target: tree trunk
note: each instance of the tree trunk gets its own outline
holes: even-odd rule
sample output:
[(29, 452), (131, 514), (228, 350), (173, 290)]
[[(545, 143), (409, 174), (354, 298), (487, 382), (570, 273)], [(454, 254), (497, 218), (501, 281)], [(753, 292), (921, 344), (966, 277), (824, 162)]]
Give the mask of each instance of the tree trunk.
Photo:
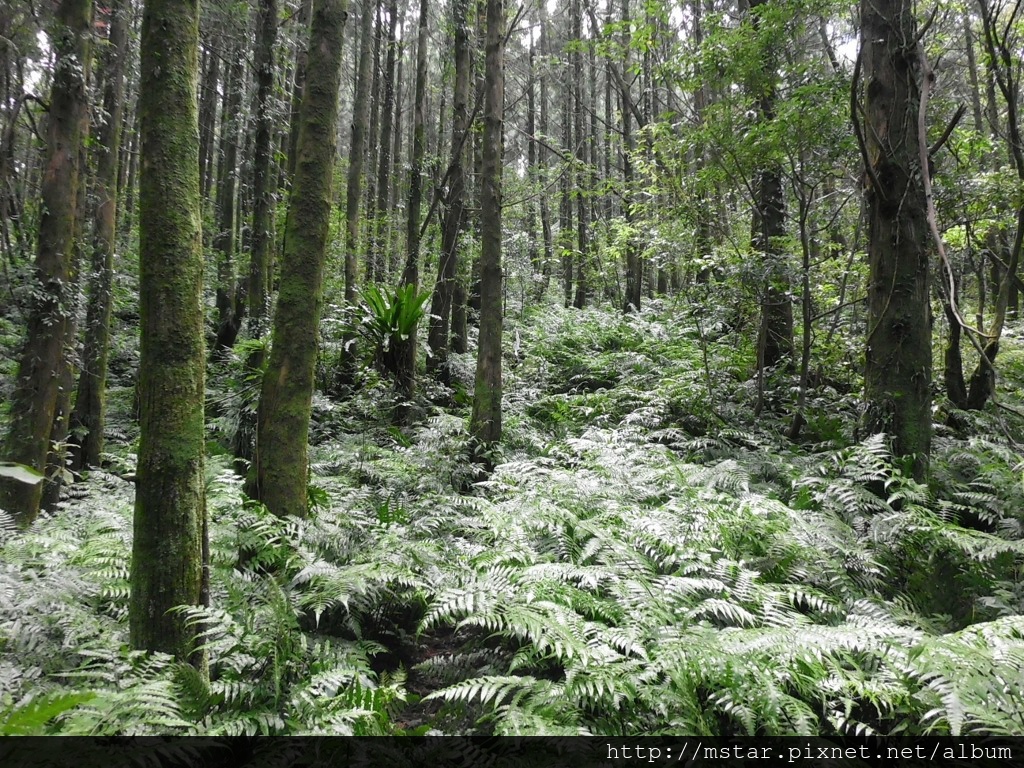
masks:
[(213, 250), (218, 256), (218, 285), (216, 291), (216, 304), (218, 311), (218, 325), (213, 354), (219, 356), (232, 347), (237, 336), (241, 319), (240, 312), (236, 311), (235, 270), (234, 258), (236, 246), (236, 211), (238, 140), (242, 95), (244, 88), (244, 60), (240, 46), (233, 46), (231, 55), (235, 60), (230, 69), (225, 102), (225, 113), (222, 117), (220, 146), (221, 170), (217, 180), (217, 230), (212, 241)]
[(203, 71), (202, 90), (202, 98), (200, 106), (200, 149), (199, 160), (201, 172), (201, 188), (204, 201), (209, 195), (213, 184), (214, 154), (213, 150), (216, 130), (218, 84), (220, 73), (220, 57), (216, 51), (206, 48), (207, 64)]
[[(420, 0), (417, 43), (412, 152), (409, 179), (409, 203), (407, 223), (407, 257), (401, 280), (403, 285), (411, 285), (418, 292), (419, 276), (419, 264), (423, 163), (425, 151), (425, 132), (426, 124), (425, 111), (428, 49), (428, 0)], [(397, 355), (398, 364), (397, 377), (399, 389), (406, 399), (411, 399), (415, 390), (415, 378), (417, 343), (417, 328), (413, 328), (409, 338), (402, 340)]]
[(294, 175), (298, 157), (298, 140), (300, 120), (300, 109), (306, 81), (309, 54), (308, 47), (309, 31), (313, 10), (313, 0), (302, 0), (297, 18), (297, 22), (303, 27), (304, 33), (299, 35), (299, 45), (296, 55), (290, 105), (290, 111), (286, 175), (289, 185)]
[(581, 309), (586, 306), (590, 292), (589, 259), (589, 215), (587, 194), (589, 178), (587, 146), (584, 123), (584, 83), (582, 47), (582, 0), (573, 0), (572, 37), (575, 44), (571, 54), (573, 77), (573, 132), (576, 151), (576, 166), (574, 170), (574, 181), (577, 218), (576, 288), (573, 303), (574, 308)]
[[(784, 250), (780, 241), (786, 233), (785, 197), (781, 170), (776, 162), (769, 160), (768, 164), (760, 169), (755, 191), (757, 195), (752, 225), (752, 246), (762, 263), (762, 271), (765, 277), (765, 288), (761, 298), (761, 315), (758, 349), (758, 374), (764, 376), (764, 369), (778, 365), (791, 366), (793, 361), (793, 311)], [(761, 39), (762, 73), (754, 93), (758, 107), (758, 119), (770, 124), (775, 119), (777, 92), (777, 47), (774, 40)], [(766, 0), (750, 0), (751, 23), (754, 29), (762, 35), (761, 9), (768, 7)]]
[[(1019, 181), (1024, 183), (1024, 145), (1019, 122), (1019, 104), (1020, 92), (1018, 55), (1011, 40), (1007, 36), (1011, 33), (1009, 27), (1003, 28), (998, 19), (994, 19), (988, 0), (979, 0), (984, 30), (985, 44), (990, 64), (990, 73), (1006, 104), (1006, 135), (1010, 158)], [(998, 287), (992, 324), (988, 331), (984, 355), (970, 378), (967, 408), (980, 411), (995, 393), (995, 361), (999, 351), (1001, 337), (1007, 317), (1016, 314), (1017, 295), (1016, 280), (1024, 242), (1024, 203), (1018, 203), (1013, 239)], [(994, 103), (994, 95), (989, 99)]]
[[(362, 197), (363, 168), (366, 155), (366, 135), (369, 122), (368, 104), (369, 100), (372, 31), (373, 14), (377, 4), (375, 0), (364, 0), (360, 12), (360, 48), (358, 56), (355, 89), (352, 111), (351, 135), (346, 183), (346, 206), (345, 255), (344, 268), (345, 280), (344, 295), (346, 304), (350, 307), (355, 307), (358, 278), (358, 262), (357, 258), (360, 230), (359, 210)], [(346, 331), (335, 380), (335, 388), (339, 393), (348, 390), (355, 380), (354, 334)]]
[[(627, 225), (630, 229), (633, 223), (632, 194), (634, 179), (632, 160), (635, 144), (632, 127), (632, 96), (626, 78), (621, 78), (620, 83), (623, 184), (623, 211)], [(639, 311), (641, 307), (643, 279), (643, 259), (631, 235), (626, 245), (626, 295), (624, 303), (624, 312)], [(622, 0), (622, 46), (624, 54), (623, 71), (629, 71), (630, 21), (630, 13), (629, 0)]]
[(384, 92), (380, 112), (382, 121), (379, 143), (379, 160), (376, 178), (377, 188), (374, 220), (370, 223), (372, 230), (370, 246), (367, 250), (367, 283), (383, 282), (386, 256), (383, 252), (386, 239), (384, 232), (388, 224), (388, 201), (390, 197), (392, 136), (395, 95), (395, 72), (397, 48), (396, 35), (398, 5), (397, 0), (390, 0), (388, 11), (388, 29), (386, 62), (383, 74), (384, 82)]
[[(266, 331), (268, 312), (270, 273), (273, 246), (274, 196), (272, 180), (277, 177), (272, 168), (271, 145), (274, 126), (273, 111), (274, 62), (273, 57), (277, 33), (277, 0), (260, 0), (257, 13), (257, 38), (254, 62), (256, 82), (256, 123), (253, 165), (253, 210), (250, 259), (247, 292), (249, 321), (248, 334), (251, 339), (261, 339)], [(255, 414), (245, 407), (240, 414), (238, 427), (233, 440), (233, 451), (236, 458), (253, 460), (256, 423)], [(245, 363), (252, 372), (260, 371), (264, 362), (263, 349), (255, 349)]]
[(317, 77), (308, 79), (300, 110), (299, 154), (291, 195), (270, 356), (260, 396), (256, 452), (245, 491), (277, 516), (294, 515), (302, 517), (307, 513), (308, 437), (323, 289), (323, 279), (332, 195), (332, 184), (336, 141), (343, 32), (347, 14), (345, 0), (316, 0), (314, 5), (308, 67)]
[(500, 441), (502, 432), (502, 238), (501, 226), (502, 206), (502, 155), (504, 95), (503, 59), (504, 37), (504, 10), (502, 0), (486, 0), (487, 26), (485, 53), (485, 93), (480, 223), (481, 237), (481, 299), (478, 352), (470, 433), (475, 444), (485, 449)]
[(270, 260), (272, 260), (274, 199), (272, 187), (271, 148), (272, 132), (274, 127), (273, 110), (274, 63), (273, 58), (277, 32), (277, 0), (260, 0), (257, 25), (258, 38), (254, 63), (257, 88), (256, 97), (256, 127), (253, 170), (254, 208), (253, 214), (252, 241), (248, 290), (249, 318), (249, 336), (254, 339), (262, 338), (266, 325)]
[(866, 154), (869, 277), (865, 380), (865, 429), (872, 433), (884, 432), (891, 436), (894, 454), (911, 459), (914, 477), (922, 480), (927, 472), (931, 435), (931, 332), (927, 213), (921, 177), (919, 131), (919, 58), (916, 44), (916, 21), (910, 0), (861, 1), (861, 59), (866, 93), (864, 139)]
[[(87, 78), (90, 47), (92, 0), (62, 0), (57, 8), (51, 43), (55, 56), (41, 191), (38, 248), (35, 266), (33, 298), (28, 309), (27, 338), (22, 352), (10, 408), (11, 420), (3, 450), (3, 458), (44, 471), (52, 440), (63, 441), (66, 435), (52, 433), (57, 414), (66, 350), (75, 340), (69, 337), (75, 311), (75, 243), (78, 187), (82, 180), (80, 152), (88, 130)], [(38, 514), (43, 485), (28, 484), (0, 476), (0, 508), (12, 513), (22, 526), (28, 526)]]
[(465, 186), (464, 162), (469, 126), (468, 106), (471, 74), (469, 37), (467, 28), (468, 0), (452, 0), (454, 44), (455, 83), (453, 97), (453, 122), (447, 193), (442, 229), (442, 245), (438, 268), (438, 276), (432, 296), (428, 341), (430, 356), (427, 362), (428, 370), (446, 379), (449, 348), (449, 332), (459, 253), (459, 238), (463, 227)]
[[(544, 64), (539, 75), (539, 130), (545, 141), (539, 146), (538, 162), (539, 166), (538, 175), (541, 183), (547, 184), (549, 151), (547, 145), (550, 140), (549, 133), (549, 108), (548, 67), (547, 62), (548, 42), (547, 15), (543, 3), (538, 10), (540, 23), (539, 48)], [(541, 282), (537, 290), (537, 299), (543, 297), (547, 292), (553, 264), (554, 250), (551, 215), (547, 188), (540, 191), (540, 214), (543, 243), (543, 256), (541, 268)]]
[(98, 160), (93, 192), (96, 201), (87, 310), (84, 355), (71, 422), (72, 442), (77, 444), (79, 450), (73, 452), (73, 469), (79, 470), (87, 466), (99, 466), (104, 445), (106, 375), (108, 366), (114, 254), (118, 205), (117, 188), (124, 95), (125, 58), (128, 28), (128, 6), (124, 0), (115, 0), (109, 11), (110, 30), (106, 48), (103, 101), (105, 117), (98, 134)]
[(204, 371), (205, 367), (202, 286), (203, 271), (197, 97), (199, 18), (199, 0), (147, 0), (142, 24), (140, 118), (142, 164), (140, 184), (140, 312), (141, 316), (140, 399), (140, 438), (131, 571), (130, 632), (132, 648), (170, 653), (205, 670), (205, 656), (193, 643), (194, 630), (182, 614), (169, 610), (178, 605), (199, 605), (204, 593), (205, 497)]

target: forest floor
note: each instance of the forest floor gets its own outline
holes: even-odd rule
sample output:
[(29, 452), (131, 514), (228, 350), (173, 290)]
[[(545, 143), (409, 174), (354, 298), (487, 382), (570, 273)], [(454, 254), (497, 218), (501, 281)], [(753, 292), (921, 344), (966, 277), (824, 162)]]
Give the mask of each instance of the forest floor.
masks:
[[(489, 476), (469, 459), (467, 383), (472, 380), (472, 357), (454, 359), (455, 390), (425, 384), (420, 419), (403, 429), (390, 424), (398, 403), (390, 383), (368, 373), (361, 389), (344, 403), (315, 396), (309, 519), (280, 520), (244, 500), (227, 449), (239, 407), (252, 401), (251, 383), (231, 365), (211, 380), (208, 486), (213, 605), (187, 611), (207, 638), (210, 680), (164, 657), (145, 657), (127, 650), (127, 606), (133, 487), (121, 477), (133, 469), (129, 390), (113, 393), (110, 465), (73, 486), (61, 509), (23, 534), (0, 528), (0, 733), (324, 733), (808, 735), (854, 740), (872, 734), (1024, 733), (1024, 705), (1015, 682), (1024, 676), (1024, 483), (1021, 476), (1024, 421), (1015, 413), (1024, 382), (1024, 347), (1011, 335), (1000, 354), (1002, 408), (958, 416), (953, 430), (938, 407), (929, 482), (917, 484), (889, 454), (882, 436), (860, 435), (856, 342), (837, 340), (815, 372), (798, 441), (787, 439), (796, 397), (796, 376), (777, 372), (759, 387), (749, 342), (723, 322), (658, 303), (638, 316), (545, 309), (507, 324), (504, 439)], [(236, 566), (241, 547), (257, 554), (245, 571)]]

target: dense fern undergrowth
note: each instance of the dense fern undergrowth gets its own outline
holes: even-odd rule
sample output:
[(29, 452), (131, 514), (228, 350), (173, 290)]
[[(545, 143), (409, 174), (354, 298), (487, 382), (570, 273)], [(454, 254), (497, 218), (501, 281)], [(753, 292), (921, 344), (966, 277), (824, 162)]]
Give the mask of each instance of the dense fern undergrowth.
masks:
[[(628, 318), (597, 309), (581, 313), (547, 309), (512, 323), (507, 334), (506, 438), (493, 473), (481, 480), (468, 458), (464, 388), (456, 387), (447, 409), (428, 404), (443, 394), (427, 386), (413, 427), (391, 428), (393, 386), (370, 375), (347, 402), (315, 399), (312, 512), (307, 520), (279, 520), (244, 500), (227, 453), (232, 417), (252, 386), (227, 368), (211, 396), (209, 499), (212, 607), (184, 609), (211, 660), (208, 680), (170, 658), (128, 651), (127, 616), (133, 487), (121, 476), (132, 468), (131, 433), (114, 431), (110, 471), (94, 470), (73, 487), (58, 513), (41, 519), (25, 534), (0, 517), (0, 732), (11, 734), (401, 734), (816, 735), (847, 740), (899, 734), (1024, 734), (1024, 586), (1024, 511), (1019, 418), (1007, 409), (958, 416), (958, 432), (937, 423), (929, 485), (915, 483), (888, 454), (884, 437), (856, 435), (857, 381), (819, 378), (809, 395), (801, 443), (786, 439), (796, 381), (783, 372), (766, 379), (766, 409), (752, 417), (758, 389), (750, 349), (725, 327), (695, 321), (677, 307), (658, 307)], [(1003, 397), (1011, 406), (1024, 366), (1012, 342), (1004, 354)], [(456, 379), (469, 380), (471, 360), (456, 358)]]

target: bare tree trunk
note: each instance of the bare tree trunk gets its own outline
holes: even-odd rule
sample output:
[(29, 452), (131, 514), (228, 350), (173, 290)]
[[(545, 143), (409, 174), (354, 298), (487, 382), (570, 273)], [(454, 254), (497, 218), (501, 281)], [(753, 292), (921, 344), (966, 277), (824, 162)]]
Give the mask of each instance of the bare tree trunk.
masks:
[(576, 201), (577, 251), (576, 270), (576, 287), (573, 306), (579, 310), (586, 306), (590, 292), (589, 260), (590, 256), (589, 232), (589, 203), (588, 198), (589, 178), (587, 148), (587, 138), (584, 131), (584, 81), (582, 47), (582, 0), (573, 0), (572, 35), (575, 43), (571, 56), (573, 75), (573, 130), (576, 152), (576, 167), (574, 171), (574, 182)]
[(892, 437), (894, 454), (910, 458), (916, 479), (923, 479), (927, 472), (931, 435), (931, 332), (927, 214), (921, 174), (918, 124), (920, 63), (917, 47), (907, 42), (917, 40), (913, 4), (908, 0), (861, 0), (861, 55), (866, 94), (864, 130), (858, 129), (864, 143), (868, 187), (867, 200), (869, 229), (868, 248), (869, 276), (865, 380), (865, 429), (872, 433), (884, 432)]
[(485, 53), (485, 93), (480, 225), (481, 235), (481, 301), (478, 352), (470, 433), (476, 444), (485, 450), (500, 441), (502, 433), (502, 235), (501, 228), (502, 206), (502, 160), (504, 93), (503, 60), (504, 38), (504, 10), (502, 0), (486, 0), (487, 19)]
[(216, 213), (217, 229), (212, 240), (213, 251), (218, 255), (218, 285), (216, 291), (216, 304), (218, 311), (218, 325), (213, 355), (220, 355), (233, 346), (241, 322), (240, 313), (236, 309), (236, 271), (234, 259), (236, 247), (236, 209), (238, 150), (238, 134), (240, 126), (242, 94), (244, 90), (244, 60), (239, 46), (232, 46), (233, 61), (226, 86), (225, 111), (221, 122), (220, 153), (222, 163), (217, 182), (217, 209)]
[(392, 136), (395, 96), (395, 72), (397, 48), (396, 34), (398, 7), (397, 0), (390, 0), (388, 11), (388, 27), (386, 60), (383, 74), (384, 92), (379, 114), (382, 120), (379, 143), (379, 159), (376, 180), (376, 214), (369, 224), (371, 228), (371, 240), (367, 255), (367, 283), (383, 282), (386, 256), (382, 251), (386, 240), (382, 233), (387, 225), (389, 212), (388, 201), (390, 197)]

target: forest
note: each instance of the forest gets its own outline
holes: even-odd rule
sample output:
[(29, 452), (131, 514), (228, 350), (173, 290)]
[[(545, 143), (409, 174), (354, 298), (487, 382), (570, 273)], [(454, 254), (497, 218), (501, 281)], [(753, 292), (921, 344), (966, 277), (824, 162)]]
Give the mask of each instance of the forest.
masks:
[(1021, 116), (1024, 16), (1022, 0), (417, 0), (0, 0), (0, 735), (398, 735), (805, 736), (845, 745), (899, 737), (1024, 735), (1024, 267), (1024, 142)]

